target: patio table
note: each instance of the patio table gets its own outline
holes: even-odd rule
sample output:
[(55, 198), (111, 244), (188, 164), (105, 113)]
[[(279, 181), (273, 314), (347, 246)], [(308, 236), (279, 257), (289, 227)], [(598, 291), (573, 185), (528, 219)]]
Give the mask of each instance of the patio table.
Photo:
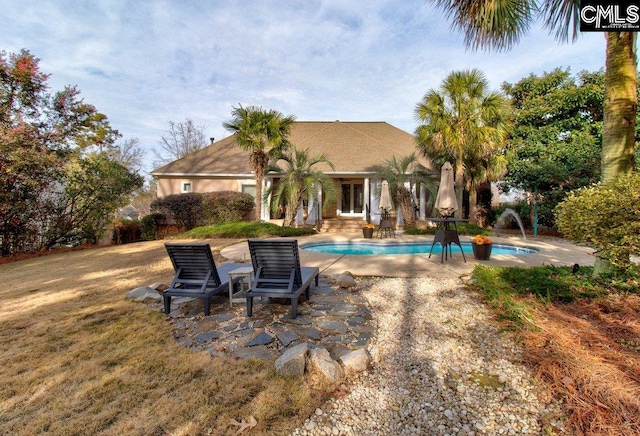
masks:
[[(459, 246), (465, 263), (467, 262), (460, 242), (456, 223), (461, 222), (468, 222), (468, 219), (455, 218), (451, 217), (432, 217), (426, 219), (428, 220), (437, 223), (438, 228), (437, 228), (430, 251), (429, 256), (430, 259), (433, 248), (436, 243), (440, 243), (442, 247), (441, 260), (441, 264), (445, 260), (452, 256), (451, 251), (451, 244), (455, 244)], [(454, 227), (450, 227), (452, 223)]]

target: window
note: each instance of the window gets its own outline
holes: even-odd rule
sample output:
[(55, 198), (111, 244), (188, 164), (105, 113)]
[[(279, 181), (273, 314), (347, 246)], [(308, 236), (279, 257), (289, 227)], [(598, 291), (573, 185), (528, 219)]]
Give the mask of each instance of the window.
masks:
[(191, 182), (182, 182), (182, 193), (189, 193), (193, 191), (193, 186)]
[(243, 193), (250, 194), (255, 200), (256, 196), (256, 186), (254, 185), (243, 185), (245, 184), (241, 185), (241, 192)]

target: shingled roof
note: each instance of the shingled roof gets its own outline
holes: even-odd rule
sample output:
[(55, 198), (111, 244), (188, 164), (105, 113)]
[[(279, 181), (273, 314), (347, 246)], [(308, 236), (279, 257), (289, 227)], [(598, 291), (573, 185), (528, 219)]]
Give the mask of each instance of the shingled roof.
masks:
[[(377, 167), (394, 156), (401, 157), (414, 153), (418, 155), (414, 136), (385, 122), (351, 122), (295, 121), (288, 139), (299, 149), (309, 149), (312, 156), (324, 153), (335, 166), (335, 170), (331, 170), (328, 166), (318, 168), (328, 173), (337, 175), (344, 174), (374, 173)], [(234, 143), (234, 134), (200, 150), (157, 169), (151, 173), (155, 176), (223, 176), (252, 175), (252, 170), (249, 161), (249, 152), (241, 150)], [(432, 166), (425, 160), (421, 159), (421, 164), (427, 168)]]

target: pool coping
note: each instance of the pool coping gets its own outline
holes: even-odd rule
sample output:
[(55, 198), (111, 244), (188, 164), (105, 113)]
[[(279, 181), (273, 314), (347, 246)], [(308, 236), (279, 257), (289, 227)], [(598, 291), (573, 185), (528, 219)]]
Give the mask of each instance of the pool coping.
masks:
[[(525, 240), (521, 237), (491, 237), (494, 243), (504, 245), (516, 245), (538, 250), (538, 253), (515, 255), (510, 254), (492, 255), (490, 260), (486, 261), (475, 260), (472, 255), (466, 255), (466, 264), (460, 253), (454, 253), (452, 257), (440, 263), (440, 255), (416, 254), (372, 255), (367, 256), (321, 253), (300, 249), (301, 262), (306, 266), (317, 266), (324, 275), (339, 274), (347, 270), (357, 276), (404, 277), (435, 277), (452, 278), (468, 275), (477, 264), (492, 266), (522, 266), (547, 265), (564, 266), (577, 264), (591, 267), (595, 260), (592, 249), (557, 238), (546, 237), (530, 238)], [(356, 233), (322, 233), (310, 236), (297, 237), (301, 247), (308, 243), (337, 242), (362, 242), (383, 244), (397, 242), (421, 242), (431, 244), (434, 235), (411, 235), (397, 234), (396, 238), (376, 239), (364, 238)], [(224, 248), (221, 252), (222, 256), (234, 262), (249, 262), (250, 258), (247, 241)], [(460, 242), (470, 242), (472, 237), (463, 235)]]

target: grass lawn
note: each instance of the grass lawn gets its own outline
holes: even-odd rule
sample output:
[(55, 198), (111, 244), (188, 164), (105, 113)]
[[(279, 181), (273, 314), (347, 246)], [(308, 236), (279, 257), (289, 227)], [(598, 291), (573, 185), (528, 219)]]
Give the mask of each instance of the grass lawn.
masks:
[[(41, 434), (74, 435), (100, 434), (111, 435), (183, 435), (235, 433), (238, 428), (230, 423), (253, 416), (258, 422), (250, 434), (281, 434), (301, 423), (325, 398), (323, 391), (315, 391), (298, 379), (286, 379), (276, 375), (272, 363), (216, 358), (186, 349), (175, 341), (163, 314), (149, 311), (146, 305), (125, 300), (125, 295), (131, 289), (158, 281), (169, 283), (174, 273), (161, 240), (119, 246), (97, 248), (45, 256), (0, 265), (0, 275), (3, 284), (0, 299), (0, 434), (23, 435)], [(238, 239), (209, 240), (220, 263), (219, 250)]]

